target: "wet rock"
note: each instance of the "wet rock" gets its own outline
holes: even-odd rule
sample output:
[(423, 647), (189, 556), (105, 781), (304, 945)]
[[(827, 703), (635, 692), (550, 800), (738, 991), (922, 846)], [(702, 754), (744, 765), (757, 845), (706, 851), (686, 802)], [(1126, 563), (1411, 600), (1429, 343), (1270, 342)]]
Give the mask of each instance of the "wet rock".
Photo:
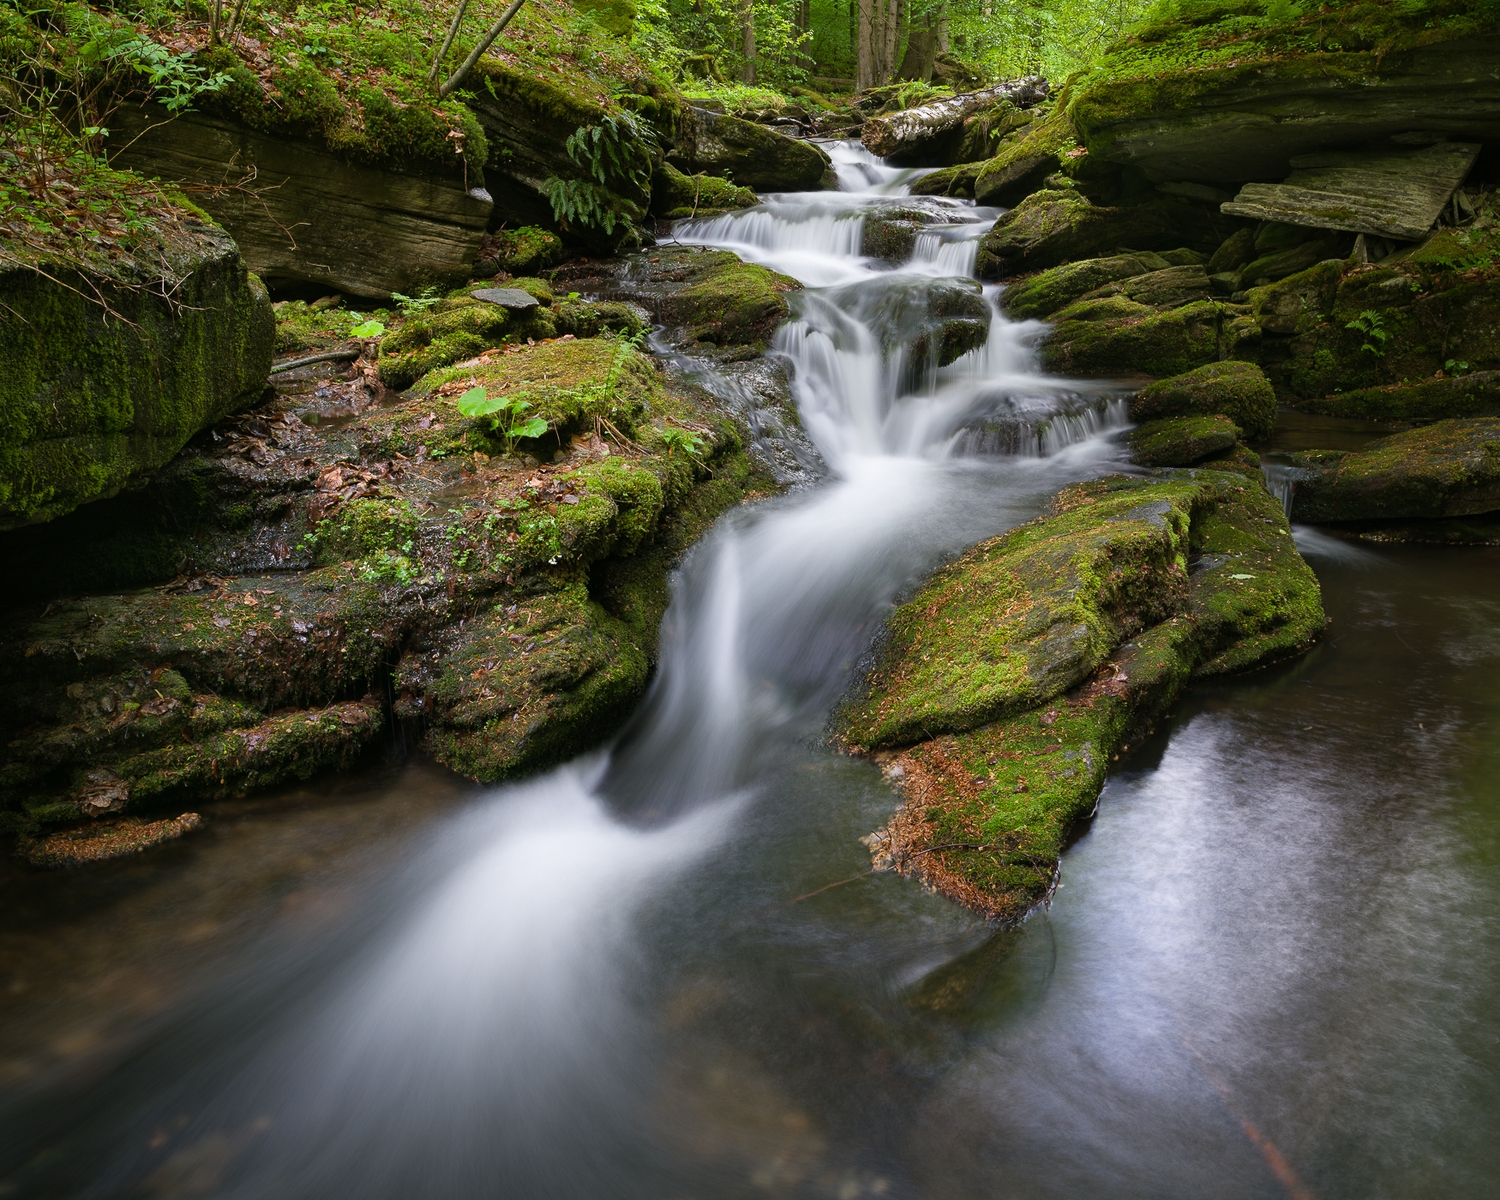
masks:
[(865, 256), (882, 259), (894, 263), (902, 263), (911, 258), (917, 234), (934, 220), (932, 214), (925, 210), (908, 207), (871, 209), (865, 214), (860, 253)]
[(1413, 420), (1421, 421), (1462, 417), (1500, 417), (1500, 371), (1481, 371), (1469, 374), (1424, 380), (1420, 382), (1357, 390), (1299, 402), (1298, 408), (1303, 411), (1334, 416), (1396, 421)]
[(499, 307), (510, 313), (526, 315), (539, 306), (539, 300), (527, 292), (518, 288), (488, 288), (471, 291), (470, 295), (476, 300)]
[(653, 175), (650, 208), (652, 215), (667, 220), (709, 216), (753, 206), (759, 202), (753, 191), (708, 174), (685, 175), (670, 163), (663, 161)]
[(1048, 269), (1008, 287), (1004, 293), (1003, 304), (1007, 312), (1016, 319), (1047, 318), (1080, 298), (1112, 282), (1142, 275), (1167, 266), (1166, 262), (1150, 254), (1126, 254), (1106, 258), (1086, 259)]
[[(464, 180), (459, 159), (453, 175), (411, 174), (350, 162), (312, 140), (264, 134), (230, 119), (190, 111), (173, 117), (165, 109), (124, 107), (112, 119), (112, 163), (152, 177), (195, 184), (194, 199), (232, 234), (247, 265), (271, 285), (303, 281), (356, 296), (385, 297), (394, 292), (416, 295), (424, 285), (460, 281), (468, 273), (480, 249), (493, 205), (482, 185)], [(253, 167), (260, 182), (253, 188), (224, 188), (225, 178)]]
[[(18, 266), (0, 272), (0, 309), (16, 315), (0, 322), (0, 354), (7, 367), (0, 375), (0, 530), (51, 520), (82, 505), (143, 485), (201, 429), (256, 402), (265, 388), (275, 334), (274, 318), (265, 288), (247, 270), (234, 243), (223, 231), (182, 214), (160, 263), (131, 265), (119, 281), (81, 276), (65, 263), (43, 262), (41, 273)], [(104, 309), (89, 299), (96, 291), (122, 319), (104, 320)]]
[[(951, 702), (933, 713), (934, 727), (914, 730), (915, 745), (882, 761), (905, 799), (901, 811), (868, 841), (877, 862), (909, 874), (989, 918), (1015, 922), (1048, 894), (1070, 829), (1094, 805), (1112, 757), (1149, 728), (1192, 678), (1244, 670), (1303, 651), (1325, 624), (1317, 580), (1298, 554), (1278, 502), (1258, 483), (1223, 472), (1192, 470), (1154, 479), (1110, 478), (1065, 489), (1055, 505), (1059, 513), (976, 549), (939, 575), (891, 619), (891, 647), (908, 664), (916, 647), (907, 635), (921, 636), (921, 669), (972, 658), (981, 677), (992, 669), (985, 648), (1016, 610), (1068, 613), (1079, 599), (1060, 584), (1042, 580), (1021, 592), (987, 590), (997, 568), (996, 549), (1025, 557), (1031, 543), (1068, 535), (1104, 548), (1118, 535), (1124, 547), (1140, 548), (1138, 526), (1156, 517), (1173, 522), (1184, 575), (1168, 593), (1154, 592), (1162, 608), (1151, 614), (1126, 606), (1106, 655), (1069, 690), (988, 724), (964, 728), (966, 682), (953, 685)], [(1120, 569), (1091, 576), (1084, 589), (1101, 614), (1120, 599), (1115, 589), (1132, 587), (1138, 563), (1134, 554)], [(877, 669), (872, 690), (850, 710), (859, 721), (880, 710), (887, 695), (886, 658)], [(975, 617), (949, 619), (954, 604), (973, 609)], [(1174, 569), (1165, 553), (1155, 561)]]
[(984, 161), (965, 163), (933, 171), (916, 180), (910, 188), (911, 195), (938, 195), (965, 198), (973, 198), (975, 182)]
[(1085, 294), (1084, 299), (1093, 299), (1119, 295), (1136, 302), (1157, 308), (1176, 307), (1211, 298), (1213, 288), (1203, 267), (1199, 265), (1181, 265), (1148, 272), (1107, 283)]
[(677, 332), (676, 340), (688, 343), (707, 343), (721, 347), (762, 346), (788, 314), (787, 296), (802, 287), (795, 280), (760, 266), (744, 263), (732, 252), (691, 247), (664, 247), (612, 262), (585, 262), (569, 264), (554, 274), (559, 287), (639, 304)]
[(1235, 220), (1218, 215), (1208, 205), (1164, 197), (1140, 204), (1114, 207), (1095, 205), (1077, 190), (1050, 188), (1032, 193), (999, 219), (982, 241), (976, 269), (982, 278), (999, 279), (1057, 266), (1063, 263), (1122, 252), (1126, 247), (1160, 251), (1185, 246), (1211, 253), (1236, 226)]
[(1216, 362), (1235, 350), (1234, 319), (1247, 313), (1211, 301), (1201, 301), (1164, 312), (1121, 296), (1075, 302), (1054, 317), (1056, 325), (1039, 353), (1045, 369), (1057, 373), (1104, 377), (1133, 373), (1173, 377), (1204, 364)]
[(558, 264), (565, 256), (561, 238), (549, 230), (535, 226), (523, 226), (513, 230), (501, 230), (486, 235), (475, 263), (475, 270), (478, 274), (503, 273), (514, 275), (531, 276)]
[(821, 148), (751, 122), (694, 107), (689, 125), (677, 146), (668, 152), (667, 161), (686, 175), (703, 173), (731, 180), (734, 184), (761, 192), (806, 191), (828, 186), (832, 162)]
[(1261, 370), (1253, 364), (1239, 361), (1225, 361), (1206, 365), (1190, 372), (1149, 385), (1132, 398), (1129, 409), (1133, 420), (1148, 421), (1175, 417), (1220, 415), (1226, 417), (1252, 439), (1267, 437), (1274, 427), (1277, 408), (1275, 392)]
[(46, 867), (74, 866), (124, 857), (179, 838), (201, 827), (203, 819), (196, 813), (185, 813), (176, 818), (152, 821), (129, 818), (118, 822), (55, 833), (46, 837), (28, 840), (20, 849), (33, 866)]
[(1060, 103), (1048, 117), (1029, 126), (1024, 137), (1003, 147), (982, 166), (975, 179), (973, 195), (979, 204), (1013, 207), (1042, 187), (1045, 179), (1058, 170), (1063, 161), (1060, 157), (1075, 140), (1075, 133), (1064, 104)]
[(987, 341), (992, 316), (980, 285), (972, 279), (909, 276), (896, 285), (872, 291), (856, 283), (836, 290), (836, 304), (857, 316), (877, 334), (888, 356), (904, 350), (908, 370), (915, 375), (946, 365)]
[(1500, 418), (1451, 419), (1381, 439), (1359, 453), (1312, 452), (1297, 457), (1298, 477), (1294, 487), (1293, 511), (1298, 519), (1313, 522), (1458, 517), (1500, 511)]
[(1241, 436), (1241, 430), (1226, 417), (1218, 415), (1207, 416), (1179, 417), (1148, 422), (1129, 433), (1128, 442), (1135, 461), (1147, 467), (1187, 467), (1234, 447)]

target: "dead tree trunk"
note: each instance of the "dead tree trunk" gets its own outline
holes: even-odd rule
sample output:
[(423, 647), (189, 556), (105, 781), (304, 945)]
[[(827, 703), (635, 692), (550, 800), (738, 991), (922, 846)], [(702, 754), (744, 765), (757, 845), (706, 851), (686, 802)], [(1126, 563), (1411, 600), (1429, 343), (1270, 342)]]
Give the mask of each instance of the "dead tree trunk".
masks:
[(865, 122), (861, 136), (866, 149), (883, 157), (899, 156), (909, 160), (962, 132), (964, 120), (972, 114), (997, 103), (1008, 101), (1017, 108), (1029, 108), (1046, 99), (1048, 92), (1046, 81), (1033, 77), (1009, 82), (978, 92), (963, 94), (912, 109), (873, 118)]

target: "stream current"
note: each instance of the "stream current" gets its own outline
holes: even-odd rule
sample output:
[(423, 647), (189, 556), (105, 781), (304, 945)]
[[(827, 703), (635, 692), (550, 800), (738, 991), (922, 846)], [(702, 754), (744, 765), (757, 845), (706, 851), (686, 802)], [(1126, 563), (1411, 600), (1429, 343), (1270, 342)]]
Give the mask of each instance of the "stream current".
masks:
[[(1194, 689), (1153, 740), (1111, 776), (1098, 816), (1065, 858), (1056, 900), (1017, 929), (999, 932), (895, 875), (870, 876), (860, 837), (884, 823), (897, 801), (874, 766), (814, 749), (825, 718), (890, 603), (946, 556), (1036, 514), (1061, 484), (1119, 467), (1122, 412), (1106, 391), (1037, 374), (1030, 347), (1043, 330), (993, 316), (988, 343), (944, 368), (914, 371), (883, 323), (924, 280), (966, 275), (990, 215), (958, 202), (904, 197), (910, 175), (835, 146), (841, 192), (770, 197), (760, 208), (680, 229), (680, 240), (727, 247), (806, 283), (774, 347), (790, 361), (799, 411), (827, 471), (819, 484), (726, 517), (684, 563), (663, 629), (661, 669), (639, 713), (612, 747), (517, 787), (469, 790), (418, 764), (390, 768), (319, 796), (304, 791), (224, 808), (201, 834), (146, 858), (73, 877), (0, 876), (12, 928), (0, 936), (9, 991), (0, 1003), (0, 1196), (312, 1198), (625, 1197), (1391, 1197), (1500, 1195), (1500, 1005), (1500, 684), (1500, 556), (1491, 550), (1367, 550), (1300, 529), (1334, 621), (1329, 638), (1298, 664)], [(900, 269), (858, 258), (862, 215), (896, 199), (939, 216)]]

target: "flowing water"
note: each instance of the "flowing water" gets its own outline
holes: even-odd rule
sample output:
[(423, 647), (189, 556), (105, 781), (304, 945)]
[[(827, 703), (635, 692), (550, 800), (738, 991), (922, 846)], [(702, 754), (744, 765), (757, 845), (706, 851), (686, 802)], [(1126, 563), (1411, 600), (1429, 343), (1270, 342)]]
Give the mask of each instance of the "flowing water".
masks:
[(891, 329), (926, 285), (967, 268), (987, 214), (951, 201), (919, 201), (938, 218), (902, 268), (858, 259), (862, 215), (901, 196), (910, 177), (838, 146), (843, 192), (788, 197), (680, 232), (794, 274), (809, 285), (775, 345), (791, 362), (803, 423), (829, 470), (821, 484), (726, 518), (685, 563), (663, 631), (662, 668), (637, 717), (612, 748), (515, 788), (467, 790), (418, 765), (385, 770), (338, 803), (299, 792), (214, 815), (206, 832), (141, 863), (113, 864), (69, 888), (24, 874), (0, 880), (19, 923), (4, 946), (12, 978), (0, 1051), (0, 1195), (162, 1197), (1038, 1197), (1395, 1197), (1499, 1195), (1500, 757), (1500, 556), (1491, 550), (1369, 551), (1305, 530), (1333, 622), (1328, 639), (1298, 664), (1193, 690), (1158, 736), (1111, 777), (1094, 824), (1068, 853), (1054, 904), (1000, 933), (894, 875), (871, 876), (860, 837), (882, 824), (897, 803), (874, 766), (815, 749), (825, 716), (890, 602), (946, 555), (1035, 514), (1060, 484), (1118, 466), (1121, 413), (1108, 391), (1038, 376), (1028, 348), (1042, 330), (993, 318), (988, 343), (944, 368), (914, 367)]

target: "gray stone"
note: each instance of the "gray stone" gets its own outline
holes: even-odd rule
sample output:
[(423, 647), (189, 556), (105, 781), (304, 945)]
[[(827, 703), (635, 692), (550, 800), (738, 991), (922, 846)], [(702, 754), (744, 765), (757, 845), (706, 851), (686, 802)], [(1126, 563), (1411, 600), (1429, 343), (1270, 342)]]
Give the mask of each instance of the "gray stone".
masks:
[(539, 301), (526, 292), (515, 288), (488, 288), (476, 290), (470, 293), (473, 298), (491, 304), (496, 305), (511, 312), (522, 313), (529, 312), (539, 306)]
[(1292, 225), (1377, 235), (1413, 241), (1427, 234), (1469, 171), (1482, 147), (1472, 143), (1443, 143), (1418, 149), (1379, 152), (1331, 151), (1292, 158), (1294, 170), (1282, 184), (1247, 183), (1233, 201), (1221, 205), (1225, 214)]
[(226, 187), (194, 192), (193, 199), (232, 234), (247, 265), (271, 286), (299, 280), (360, 297), (385, 297), (395, 292), (414, 294), (423, 286), (466, 277), (478, 253), (493, 203), (486, 191), (466, 188), (462, 178), (417, 177), (347, 162), (313, 142), (264, 135), (227, 120), (191, 112), (169, 120), (163, 108), (123, 108), (113, 120), (114, 165), (166, 180), (218, 186), (242, 168), (255, 168), (254, 191)]

